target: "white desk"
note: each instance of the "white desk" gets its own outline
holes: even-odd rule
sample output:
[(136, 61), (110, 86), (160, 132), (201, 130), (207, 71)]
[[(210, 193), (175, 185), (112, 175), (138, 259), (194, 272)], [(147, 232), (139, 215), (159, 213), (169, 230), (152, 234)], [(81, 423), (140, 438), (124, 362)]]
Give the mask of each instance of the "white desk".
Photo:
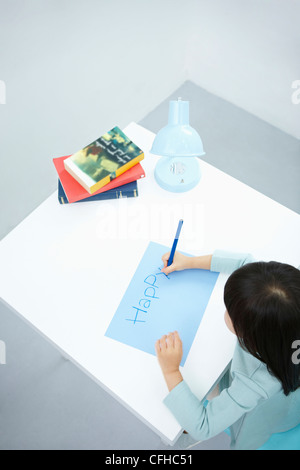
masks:
[[(84, 371), (159, 434), (165, 442), (173, 444), (181, 433), (180, 426), (161, 402), (168, 392), (155, 357), (107, 338), (104, 334), (150, 240), (170, 246), (179, 218), (185, 219), (178, 249), (196, 254), (207, 254), (218, 248), (252, 252), (257, 259), (274, 259), (298, 266), (300, 262), (300, 216), (206, 163), (201, 162), (202, 178), (198, 187), (185, 194), (170, 194), (157, 186), (152, 173), (158, 157), (148, 155), (155, 134), (133, 123), (124, 130), (145, 152), (144, 166), (147, 177), (139, 182), (139, 197), (135, 199), (92, 202), (61, 206), (57, 200), (57, 192), (52, 195), (6, 237), (0, 244), (0, 294), (2, 299)], [(226, 277), (222, 275), (214, 291), (183, 370), (183, 375), (196, 395), (202, 400), (231, 360), (236, 338), (226, 329), (223, 319), (224, 309), (222, 291)]]

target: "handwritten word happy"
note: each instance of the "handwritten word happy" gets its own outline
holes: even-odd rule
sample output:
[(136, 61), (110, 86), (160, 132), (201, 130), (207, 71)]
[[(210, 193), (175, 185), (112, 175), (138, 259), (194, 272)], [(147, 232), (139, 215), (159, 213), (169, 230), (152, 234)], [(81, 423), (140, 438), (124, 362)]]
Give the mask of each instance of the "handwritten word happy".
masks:
[[(159, 299), (157, 290), (160, 288), (157, 284), (157, 280), (159, 275), (163, 275), (164, 277), (168, 277), (163, 273), (158, 273), (156, 274), (152, 274), (147, 276), (144, 281), (144, 288), (143, 297), (139, 300), (138, 305), (140, 306), (132, 306), (135, 314), (133, 318), (126, 318), (127, 321), (133, 322), (133, 324), (140, 323), (145, 323), (146, 321), (144, 315), (147, 315), (153, 301)], [(139, 317), (140, 314), (140, 319)]]

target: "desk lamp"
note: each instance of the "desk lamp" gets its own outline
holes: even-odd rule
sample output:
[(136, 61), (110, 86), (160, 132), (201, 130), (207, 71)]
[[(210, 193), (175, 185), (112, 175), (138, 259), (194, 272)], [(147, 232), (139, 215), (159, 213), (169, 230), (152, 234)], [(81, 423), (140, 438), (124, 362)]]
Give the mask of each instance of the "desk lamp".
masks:
[(179, 97), (177, 101), (170, 101), (169, 106), (168, 124), (159, 131), (154, 140), (150, 153), (162, 156), (155, 168), (155, 178), (157, 182), (163, 189), (174, 192), (185, 192), (195, 187), (200, 180), (201, 176), (199, 162), (197, 158), (204, 155), (202, 140), (196, 130), (189, 125), (189, 101), (183, 101)]

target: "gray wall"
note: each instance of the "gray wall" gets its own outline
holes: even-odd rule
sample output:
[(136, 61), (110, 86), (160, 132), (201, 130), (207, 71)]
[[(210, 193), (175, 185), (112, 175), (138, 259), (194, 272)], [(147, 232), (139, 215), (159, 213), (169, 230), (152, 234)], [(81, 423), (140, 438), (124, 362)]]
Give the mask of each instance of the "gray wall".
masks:
[(70, 154), (85, 146), (115, 125), (123, 127), (132, 121), (138, 121), (150, 111), (185, 80), (184, 63), (185, 44), (183, 30), (180, 36), (181, 21), (186, 21), (188, 13), (180, 0), (167, 0), (162, 4), (160, 0), (143, 1), (137, 0), (124, 1), (116, 0), (0, 0), (0, 79), (6, 84), (6, 104), (0, 106), (0, 153), (1, 161), (0, 188), (1, 238), (56, 189), (58, 183), (51, 157)]
[(191, 17), (191, 32), (188, 39), (187, 57), (186, 62), (189, 76), (194, 82), (210, 92), (219, 96), (242, 108), (291, 135), (299, 139), (300, 134), (300, 0), (211, 0), (213, 1), (199, 1), (197, 11)]

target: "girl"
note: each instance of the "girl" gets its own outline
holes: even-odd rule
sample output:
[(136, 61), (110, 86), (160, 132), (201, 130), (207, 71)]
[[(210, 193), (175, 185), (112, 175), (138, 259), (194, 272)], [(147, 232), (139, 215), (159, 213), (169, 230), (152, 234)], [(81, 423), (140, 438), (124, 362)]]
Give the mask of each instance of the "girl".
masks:
[(226, 307), (225, 318), (226, 325), (237, 337), (237, 343), (229, 372), (223, 377), (219, 385), (220, 394), (204, 406), (191, 391), (180, 373), (179, 366), (182, 356), (182, 343), (177, 332), (169, 333), (156, 342), (155, 347), (159, 363), (169, 390), (164, 402), (184, 429), (196, 440), (206, 440), (230, 427), (231, 448), (238, 450), (246, 449), (255, 450), (265, 443), (273, 433), (286, 431), (300, 424), (300, 365), (293, 359), (293, 343), (300, 339), (300, 271), (292, 266), (276, 262), (255, 262), (250, 255), (240, 255), (217, 250), (213, 255), (198, 257), (186, 257), (177, 251), (172, 265), (167, 267), (169, 252), (163, 256), (164, 267), (162, 271), (168, 274), (174, 271), (198, 268), (221, 272), (232, 273), (225, 284), (224, 301)]

